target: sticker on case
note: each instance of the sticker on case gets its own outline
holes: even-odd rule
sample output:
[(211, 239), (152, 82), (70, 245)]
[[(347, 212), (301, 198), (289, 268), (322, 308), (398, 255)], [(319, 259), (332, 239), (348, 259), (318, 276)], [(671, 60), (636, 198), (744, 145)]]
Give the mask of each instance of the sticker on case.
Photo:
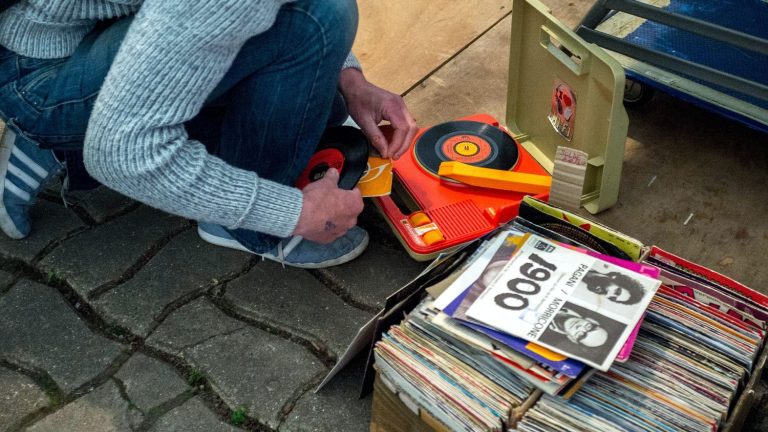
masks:
[(550, 112), (548, 118), (550, 122), (558, 133), (570, 142), (573, 138), (576, 110), (576, 96), (572, 88), (562, 81), (556, 79), (553, 89)]

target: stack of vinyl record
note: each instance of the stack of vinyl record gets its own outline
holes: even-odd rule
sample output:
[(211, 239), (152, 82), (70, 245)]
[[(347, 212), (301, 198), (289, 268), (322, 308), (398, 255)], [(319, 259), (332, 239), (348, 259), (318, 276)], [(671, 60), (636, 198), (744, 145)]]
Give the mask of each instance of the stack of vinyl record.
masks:
[(376, 346), (376, 369), (399, 390), (404, 392), (451, 430), (505, 431), (513, 411), (531, 395), (533, 388), (518, 376), (482, 350), (455, 338), (441, 326), (435, 325), (432, 321), (433, 316), (426, 305), (402, 324), (391, 329)]
[[(657, 268), (662, 285), (650, 303), (628, 362), (615, 364), (608, 372), (595, 372), (568, 400), (545, 395), (529, 410), (518, 426), (518, 431), (692, 431), (717, 430), (730, 420), (735, 402), (754, 369), (757, 358), (763, 348), (768, 317), (768, 297), (718, 273), (653, 246), (645, 249), (643, 263)], [(530, 199), (522, 208), (516, 226), (555, 236), (560, 240), (581, 246), (587, 245), (616, 256), (629, 256), (637, 241), (598, 224), (586, 223), (575, 215)]]
[[(597, 240), (591, 232), (577, 232), (578, 236), (563, 235), (581, 228), (553, 231), (557, 224), (542, 226), (519, 217), (509, 228), (486, 240), (459, 270), (427, 290), (431, 294), (398, 326), (392, 327), (375, 346), (376, 370), (397, 392), (404, 393), (451, 431), (716, 431), (728, 421), (736, 401), (751, 376), (764, 345), (768, 308), (768, 298), (726, 277), (655, 247), (645, 248), (642, 262), (615, 259), (588, 246), (601, 242), (631, 252), (630, 238), (621, 238), (613, 230)], [(601, 356), (577, 349), (564, 338), (568, 324), (558, 327), (555, 317), (539, 327), (518, 328), (526, 322), (539, 323), (552, 302), (532, 299), (520, 324), (509, 324), (507, 334), (489, 325), (516, 317), (512, 314), (496, 321), (480, 307), (495, 287), (520, 288), (512, 284), (521, 274), (533, 277), (538, 283), (549, 276), (546, 265), (564, 267), (565, 261), (557, 261), (555, 244), (532, 235), (549, 237), (595, 259), (575, 258), (587, 270), (603, 274), (586, 289), (584, 283), (564, 297), (562, 310), (580, 314), (579, 326), (589, 317), (590, 328), (604, 326), (608, 338)], [(660, 286), (644, 285), (643, 302), (631, 304), (631, 296), (612, 287), (607, 278), (618, 279), (616, 266), (639, 281), (651, 275)], [(474, 290), (495, 259), (529, 254), (532, 249), (536, 258), (525, 263), (522, 273), (509, 264), (479, 291)], [(645, 311), (642, 321), (620, 320), (634, 308)], [(605, 317), (618, 321), (614, 335), (632, 333), (628, 339), (611, 336)], [(449, 294), (454, 286), (468, 287), (459, 294)], [(588, 300), (599, 294), (601, 300), (591, 307)], [(521, 337), (540, 329), (535, 340)], [(536, 284), (536, 293), (548, 290)], [(496, 301), (508, 308), (516, 304)], [(562, 354), (568, 351), (581, 361)], [(564, 275), (576, 275), (571, 269)]]
[[(411, 313), (401, 325), (391, 328), (377, 345), (375, 352), (377, 369), (395, 388), (409, 396), (452, 430), (488, 431), (505, 430), (522, 414), (514, 409), (533, 394), (535, 398), (541, 392), (551, 395), (573, 393), (591, 372), (588, 366), (523, 338), (483, 324), (482, 319), (469, 319), (473, 304), (481, 304), (483, 296), (474, 295), (505, 283), (509, 272), (501, 271), (498, 276), (503, 282), (486, 285), (503, 263), (515, 263), (513, 256), (526, 260), (531, 249), (538, 260), (566, 259), (571, 268), (561, 274), (586, 274), (588, 269), (619, 268), (585, 253), (560, 247), (543, 239), (513, 229), (502, 231), (477, 251), (464, 267), (456, 272), (456, 278), (435, 301), (427, 300)], [(633, 311), (626, 317), (616, 317), (626, 323), (618, 323), (604, 332), (602, 357), (617, 356), (636, 326), (642, 312)], [(583, 318), (568, 321), (598, 327), (598, 322), (608, 325), (609, 318), (596, 313), (610, 310), (605, 306), (596, 306), (590, 311), (573, 303), (596, 297), (578, 290), (574, 281), (571, 295), (566, 296), (569, 314), (577, 310)], [(564, 333), (554, 332), (556, 342), (551, 342), (554, 349), (576, 349), (576, 343), (565, 338)], [(649, 282), (636, 300), (648, 304), (659, 281), (646, 277)], [(556, 283), (566, 283), (558, 272), (551, 277), (553, 284), (541, 290), (542, 295), (561, 295)], [(531, 274), (543, 285), (545, 270), (534, 271), (528, 264), (523, 264), (526, 274)], [(613, 310), (615, 316), (626, 307), (621, 305)], [(559, 262), (555, 267), (568, 268), (566, 264)], [(601, 356), (594, 364), (602, 365), (604, 361)], [(542, 305), (546, 307), (545, 302), (530, 300)], [(641, 266), (635, 263), (626, 263), (631, 266)], [(637, 278), (645, 276), (632, 273)]]
[(518, 431), (590, 431), (599, 430), (614, 431), (715, 431), (728, 417), (729, 409), (750, 371), (761, 346), (764, 334), (762, 328), (749, 325), (724, 313), (716, 308), (680, 294), (670, 288), (663, 286), (652, 301), (628, 363), (614, 365), (608, 372), (597, 372), (568, 400), (545, 396), (528, 412), (518, 426)]

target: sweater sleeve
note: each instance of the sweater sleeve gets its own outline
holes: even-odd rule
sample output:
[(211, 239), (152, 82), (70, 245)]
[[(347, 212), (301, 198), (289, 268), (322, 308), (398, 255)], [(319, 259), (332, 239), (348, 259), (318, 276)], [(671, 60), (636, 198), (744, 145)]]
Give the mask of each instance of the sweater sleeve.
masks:
[(362, 71), (362, 67), (358, 60), (351, 51), (345, 60), (345, 61), (342, 66), (342, 69), (350, 68), (354, 68)]
[(283, 0), (202, 0), (190, 1), (146, 0), (127, 33), (95, 104), (87, 132), (84, 150), (85, 165), (93, 176), (111, 188), (153, 207), (191, 219), (216, 223), (232, 228), (244, 228), (283, 237), (292, 234), (303, 206), (300, 190), (260, 178), (256, 173), (236, 168), (209, 154), (202, 143), (189, 139), (183, 124), (199, 112), (206, 98), (228, 70), (241, 46), (251, 37), (271, 28)]

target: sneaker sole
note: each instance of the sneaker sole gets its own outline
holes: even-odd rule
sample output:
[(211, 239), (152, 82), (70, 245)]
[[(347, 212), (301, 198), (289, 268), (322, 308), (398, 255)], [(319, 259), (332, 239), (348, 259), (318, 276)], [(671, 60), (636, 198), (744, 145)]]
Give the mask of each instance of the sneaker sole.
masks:
[(363, 240), (359, 245), (349, 252), (335, 259), (325, 261), (318, 263), (292, 263), (280, 260), (276, 256), (268, 254), (260, 254), (252, 252), (235, 240), (224, 239), (220, 237), (209, 234), (198, 227), (198, 234), (200, 238), (209, 243), (219, 246), (238, 250), (250, 253), (286, 266), (305, 269), (316, 269), (334, 266), (346, 263), (356, 258), (364, 252), (369, 242), (369, 237), (367, 233)]
[(252, 252), (243, 246), (235, 240), (231, 240), (222, 238), (208, 233), (204, 231), (198, 226), (198, 234), (200, 238), (207, 242), (218, 246), (225, 247), (242, 251), (252, 253)]
[(266, 254), (259, 254), (260, 256), (278, 263), (297, 268), (308, 269), (317, 269), (330, 267), (340, 265), (350, 261), (361, 255), (365, 250), (369, 242), (369, 237), (367, 233), (363, 241), (351, 251), (335, 259), (325, 261), (318, 263), (301, 263), (301, 264), (285, 262), (272, 255)]
[(3, 145), (2, 142), (2, 134), (0, 134), (0, 229), (8, 236), (14, 239), (22, 239), (27, 236), (19, 231), (5, 208), (3, 200), (5, 179), (12, 149)]

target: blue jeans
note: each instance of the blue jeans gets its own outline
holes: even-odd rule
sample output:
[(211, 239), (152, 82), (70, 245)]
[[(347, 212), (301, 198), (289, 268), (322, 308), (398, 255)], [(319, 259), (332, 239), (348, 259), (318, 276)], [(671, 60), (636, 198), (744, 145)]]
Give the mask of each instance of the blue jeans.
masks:
[[(241, 49), (227, 73), (207, 99), (202, 111), (185, 125), (189, 136), (204, 143), (210, 152), (237, 167), (254, 171), (261, 177), (292, 186), (310, 159), (326, 125), (341, 123), (346, 117), (346, 107), (337, 89), (340, 69), (351, 48), (357, 26), (357, 8), (354, 0), (301, 0), (282, 7), (273, 26), (267, 31), (250, 39)], [(82, 163), (83, 140), (95, 99), (133, 18), (127, 18), (101, 23), (83, 40), (74, 54), (68, 58), (49, 60), (24, 57), (0, 47), (0, 115), (21, 139), (29, 140), (42, 148), (49, 148), (65, 159), (72, 188), (94, 186)], [(255, 252), (263, 252), (273, 248), (280, 239), (266, 234), (239, 229), (229, 231), (237, 240)]]

